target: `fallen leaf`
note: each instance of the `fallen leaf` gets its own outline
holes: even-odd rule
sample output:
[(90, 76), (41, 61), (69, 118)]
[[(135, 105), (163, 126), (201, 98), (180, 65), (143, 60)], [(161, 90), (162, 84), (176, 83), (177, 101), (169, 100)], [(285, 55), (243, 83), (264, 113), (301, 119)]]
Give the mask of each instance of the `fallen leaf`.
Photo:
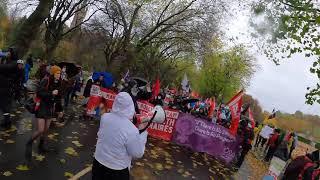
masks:
[(7, 177), (12, 175), (14, 173), (9, 172), (11, 171), (7, 171), (3, 173), (4, 176), (8, 176)]
[(17, 114), (21, 114), (23, 112), (19, 111), (16, 111)]
[(85, 164), (85, 167), (92, 167), (92, 164)]
[(24, 171), (28, 171), (29, 169), (27, 165), (20, 165), (16, 167), (17, 170)]
[(74, 137), (69, 136), (65, 137), (68, 139), (72, 139)]
[(164, 170), (163, 169), (163, 168), (162, 164), (158, 163), (156, 163), (155, 166), (156, 169), (160, 171)]
[(69, 147), (65, 149), (65, 153), (70, 155), (73, 156), (78, 156), (78, 153), (71, 147)]
[(182, 174), (184, 170), (183, 169), (179, 169), (178, 171), (181, 175)]
[(59, 163), (65, 164), (67, 162), (65, 161), (67, 160), (63, 159), (58, 160), (61, 162)]
[(172, 166), (168, 165), (165, 165), (165, 169), (169, 170), (172, 169)]
[(186, 170), (182, 176), (185, 177), (189, 177), (191, 175), (190, 172), (187, 171)]
[(47, 137), (52, 140), (54, 140), (55, 139), (55, 135), (53, 134), (49, 134)]
[(136, 162), (135, 164), (139, 166), (144, 166), (144, 163)]
[(38, 161), (43, 161), (45, 158), (45, 156), (41, 155), (36, 155), (35, 157), (37, 158), (34, 158)]
[(73, 144), (78, 147), (82, 147), (83, 145), (78, 142), (80, 141), (72, 141)]
[(77, 132), (72, 132), (72, 134), (80, 134)]
[(65, 172), (64, 175), (66, 177), (70, 178), (74, 176), (73, 174), (69, 172)]
[(12, 144), (16, 142), (10, 139), (9, 138), (6, 142), (6, 144)]

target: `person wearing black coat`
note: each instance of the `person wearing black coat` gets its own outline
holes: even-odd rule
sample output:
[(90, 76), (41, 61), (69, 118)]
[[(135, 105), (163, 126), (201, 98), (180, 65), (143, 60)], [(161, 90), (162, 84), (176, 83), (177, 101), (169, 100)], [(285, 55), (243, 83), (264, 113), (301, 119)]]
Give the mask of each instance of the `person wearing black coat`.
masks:
[(41, 80), (40, 85), (39, 91), (37, 93), (37, 97), (39, 100), (37, 102), (35, 115), (37, 120), (38, 128), (33, 134), (30, 140), (27, 142), (25, 154), (27, 160), (30, 160), (32, 156), (32, 147), (33, 141), (40, 137), (39, 148), (39, 153), (43, 153), (47, 151), (44, 145), (44, 138), (49, 129), (51, 121), (56, 118), (58, 113), (62, 112), (62, 93), (61, 95), (62, 89), (60, 76), (61, 74), (61, 69), (57, 66), (52, 66), (50, 70), (52, 75)]
[(238, 133), (241, 138), (242, 142), (241, 145), (242, 149), (240, 157), (239, 156), (238, 160), (236, 164), (236, 167), (240, 168), (245, 158), (245, 157), (252, 147), (251, 143), (254, 138), (254, 133), (252, 127), (249, 127), (249, 122), (246, 120), (242, 120), (240, 123), (240, 129), (242, 129)]
[(86, 85), (84, 89), (83, 96), (87, 98), (90, 97), (91, 88), (93, 84), (93, 80), (90, 78), (89, 80), (88, 78)]
[(1, 123), (1, 127), (6, 128), (6, 129), (11, 127), (10, 113), (12, 96), (14, 94), (13, 90), (14, 90), (13, 82), (16, 75), (17, 69), (17, 64), (13, 63), (9, 63), (11, 64), (0, 64), (0, 99), (1, 97), (0, 106), (0, 110), (2, 111), (4, 118), (3, 122)]

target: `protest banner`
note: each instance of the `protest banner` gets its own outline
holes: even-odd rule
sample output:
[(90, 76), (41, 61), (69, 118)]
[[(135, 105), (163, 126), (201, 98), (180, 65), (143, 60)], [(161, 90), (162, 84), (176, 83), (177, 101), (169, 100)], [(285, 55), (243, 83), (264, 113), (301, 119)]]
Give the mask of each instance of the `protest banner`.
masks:
[(231, 121), (230, 130), (229, 130), (231, 134), (233, 134), (235, 137), (237, 132), (240, 120), (241, 112), (242, 102), (242, 98), (245, 92), (241, 91), (231, 99), (227, 104), (227, 106), (229, 106), (231, 113), (232, 120)]
[(90, 96), (87, 104), (86, 114), (90, 116), (92, 116), (96, 115), (96, 108), (100, 106), (99, 105), (101, 102), (101, 98), (100, 87), (96, 85), (92, 85), (90, 92)]
[(285, 170), (286, 162), (279, 158), (274, 156), (271, 161), (268, 174), (272, 176), (273, 176), (274, 180), (280, 179), (279, 178), (284, 171)]
[(117, 94), (113, 91), (109, 89), (104, 88), (100, 88), (101, 94), (102, 99), (103, 97), (103, 102), (105, 106), (105, 108), (106, 106), (108, 110), (111, 110), (112, 108), (113, 103)]
[[(169, 109), (165, 109), (166, 116), (166, 120), (161, 124), (157, 123), (151, 123), (150, 127), (148, 128), (148, 132), (150, 136), (168, 141), (171, 141), (174, 128), (176, 121), (179, 115), (179, 112), (175, 110)], [(153, 110), (154, 105), (151, 104), (146, 101), (138, 101), (138, 106), (141, 113), (147, 113)]]
[(180, 114), (176, 122), (175, 128), (172, 141), (180, 145), (188, 147), (195, 151), (200, 152), (205, 152), (227, 163), (229, 163), (234, 160), (239, 150), (239, 145), (240, 141), (234, 136), (229, 132), (229, 130), (219, 125), (214, 124), (200, 118), (195, 117), (189, 114), (181, 113)]

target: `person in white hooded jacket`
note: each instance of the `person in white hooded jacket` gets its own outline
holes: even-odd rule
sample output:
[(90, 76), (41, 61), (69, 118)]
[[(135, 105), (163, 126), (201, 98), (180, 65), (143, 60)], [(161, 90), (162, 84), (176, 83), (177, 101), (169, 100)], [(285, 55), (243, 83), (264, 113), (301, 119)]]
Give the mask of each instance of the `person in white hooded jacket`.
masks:
[(106, 179), (111, 180), (125, 180), (130, 178), (129, 173), (129, 169), (131, 165), (131, 160), (134, 158), (140, 158), (143, 156), (147, 139), (147, 130), (140, 134), (139, 131), (130, 120), (132, 119), (135, 113), (135, 109), (133, 101), (130, 95), (125, 92), (121, 92), (116, 97), (111, 112), (103, 114), (101, 118), (100, 127), (98, 133), (98, 137), (92, 171), (92, 180), (102, 180)]

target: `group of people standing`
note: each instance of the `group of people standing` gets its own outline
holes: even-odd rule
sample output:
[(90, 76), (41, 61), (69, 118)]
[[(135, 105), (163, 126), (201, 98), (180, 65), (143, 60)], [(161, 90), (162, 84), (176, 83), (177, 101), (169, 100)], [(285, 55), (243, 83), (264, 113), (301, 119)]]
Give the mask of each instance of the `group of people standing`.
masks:
[[(64, 109), (67, 108), (70, 100), (76, 97), (76, 92), (81, 90), (82, 82), (82, 72), (80, 67), (76, 76), (70, 77), (67, 73), (67, 66), (60, 67), (55, 63), (47, 64), (40, 60), (37, 61), (38, 68), (34, 78), (37, 88), (32, 90), (34, 94), (31, 98), (34, 105), (32, 110), (36, 119), (37, 128), (30, 139), (28, 141), (26, 145), (25, 155), (27, 159), (31, 159), (32, 155), (32, 144), (36, 139), (40, 138), (39, 145), (39, 152), (43, 153), (47, 151), (45, 147), (45, 137), (52, 121), (58, 118), (62, 118), (63, 116)], [(21, 102), (23, 96), (27, 95), (31, 70), (34, 68), (34, 61), (31, 53), (28, 57), (26, 61), (18, 59), (18, 55), (14, 48), (9, 48), (7, 52), (0, 52), (0, 80), (1, 84), (0, 89), (0, 98), (1, 96), (0, 108), (4, 117), (0, 126), (8, 130), (11, 126), (11, 116), (10, 114), (13, 103), (11, 103), (14, 99), (19, 106), (26, 102)], [(28, 97), (23, 98), (27, 99)]]
[(3, 114), (3, 120), (1, 123), (1, 127), (7, 129), (11, 127), (11, 118), (10, 114), (12, 107), (13, 103), (21, 104), (20, 100), (21, 98), (21, 89), (23, 88), (23, 84), (25, 80), (24, 71), (24, 61), (19, 59), (17, 53), (14, 48), (10, 48), (5, 52), (0, 51), (0, 83), (1, 81), (0, 90), (0, 95), (1, 99), (0, 106), (1, 113)]
[(311, 153), (300, 156), (294, 158), (292, 155), (293, 151), (297, 148), (298, 144), (298, 135), (294, 132), (287, 132), (283, 130), (275, 128), (271, 125), (267, 125), (260, 124), (256, 129), (256, 135), (257, 135), (254, 147), (256, 151), (259, 150), (265, 154), (264, 159), (265, 162), (271, 162), (270, 166), (276, 166), (280, 167), (279, 164), (283, 164), (283, 169), (281, 173), (280, 171), (279, 177), (284, 180), (298, 179), (301, 180), (315, 180), (319, 179), (319, 154), (320, 156), (319, 149)]
[(273, 127), (269, 125), (265, 125), (261, 124), (257, 128), (256, 132), (257, 136), (255, 144), (255, 148), (262, 148), (264, 147), (265, 156), (264, 160), (268, 163), (271, 159), (275, 155), (282, 157), (280, 158), (286, 161), (291, 158), (292, 153), (295, 148), (297, 147), (298, 139), (296, 133), (292, 132), (287, 132)]

